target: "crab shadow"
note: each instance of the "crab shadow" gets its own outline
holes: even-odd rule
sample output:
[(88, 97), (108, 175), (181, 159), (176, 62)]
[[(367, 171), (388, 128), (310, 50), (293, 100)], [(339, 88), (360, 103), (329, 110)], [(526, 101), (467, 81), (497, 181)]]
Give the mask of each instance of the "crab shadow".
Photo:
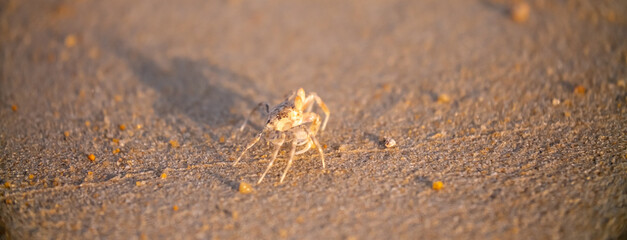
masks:
[[(117, 39), (110, 39), (101, 41), (101, 47), (123, 60), (143, 85), (155, 90), (157, 97), (153, 105), (154, 112), (162, 119), (169, 121), (179, 121), (183, 116), (191, 120), (204, 131), (215, 138), (214, 131), (219, 128), (230, 127), (237, 130), (238, 123), (242, 123), (245, 116), (250, 110), (262, 100), (274, 99), (275, 95), (263, 84), (237, 72), (205, 59), (194, 59), (182, 57), (173, 57), (169, 58), (156, 54), (147, 54), (148, 51), (132, 48), (128, 42)], [(261, 127), (253, 122), (248, 122), (253, 126)]]
[[(153, 104), (153, 112), (170, 126), (180, 125), (184, 126), (191, 124), (202, 132), (193, 134), (197, 137), (193, 141), (203, 142), (199, 137), (206, 133), (216, 142), (225, 131), (233, 131), (238, 128), (234, 127), (243, 121), (244, 116), (233, 112), (247, 113), (250, 108), (257, 104), (251, 95), (260, 95), (262, 99), (271, 96), (260, 84), (245, 76), (219, 66), (207, 60), (190, 59), (181, 57), (166, 58), (152, 57), (139, 50), (131, 48), (124, 41), (103, 42), (102, 47), (115, 55), (125, 63), (144, 86), (154, 90), (157, 97)], [(213, 176), (224, 184), (232, 188), (236, 188), (238, 184), (227, 176), (217, 172), (211, 171)], [(230, 162), (224, 154), (215, 147), (211, 147), (209, 155), (218, 162)], [(203, 164), (206, 160), (196, 159), (186, 164)], [(166, 166), (154, 166), (156, 170)]]
[(243, 119), (242, 114), (234, 114), (232, 108), (237, 107), (252, 108), (257, 102), (250, 97), (245, 96), (243, 92), (255, 92), (261, 88), (251, 79), (205, 60), (193, 60), (179, 57), (163, 60), (159, 62), (137, 51), (130, 51), (128, 63), (142, 83), (156, 90), (159, 96), (153, 107), (160, 117), (170, 119), (184, 115), (199, 125), (209, 127), (204, 129), (211, 132), (211, 128), (220, 128), (234, 125), (234, 123)]

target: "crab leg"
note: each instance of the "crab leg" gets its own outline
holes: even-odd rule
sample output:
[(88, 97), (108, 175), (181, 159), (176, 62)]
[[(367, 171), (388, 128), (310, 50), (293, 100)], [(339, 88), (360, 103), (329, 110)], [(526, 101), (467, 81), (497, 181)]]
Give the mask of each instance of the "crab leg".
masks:
[(325, 162), (324, 155), (323, 151), (319, 143), (314, 135), (310, 134), (309, 133), (309, 131), (306, 132), (308, 132), (309, 136), (316, 146), (320, 154), (321, 161), (322, 163), (323, 169), (326, 168)]
[(283, 145), (285, 138), (285, 137), (283, 134), (281, 138), (278, 142), (275, 143), (275, 149), (273, 153), (272, 158), (266, 169), (258, 181), (257, 184), (260, 184), (267, 173), (272, 166), (282, 145)]
[(265, 111), (266, 117), (269, 113), (269, 104), (265, 102), (261, 102), (256, 106), (254, 107), (245, 119), (244, 123), (242, 125), (239, 130), (242, 132), (245, 127), (253, 113), (260, 108), (260, 107), (265, 106)]
[(315, 103), (315, 100), (313, 95), (310, 95), (303, 99), (303, 112), (311, 112), (313, 107), (313, 103)]
[[(307, 112), (303, 114), (303, 124), (311, 122), (310, 131), (307, 132), (308, 136), (310, 135), (314, 135), (318, 132), (320, 125), (319, 115), (315, 113), (311, 112)], [(313, 144), (313, 142), (309, 138), (306, 144), (307, 144), (304, 148), (300, 150), (295, 153), (297, 155), (304, 153), (310, 149)], [(300, 125), (303, 126), (305, 125)]]
[(237, 164), (240, 160), (250, 148), (254, 146), (260, 139), (264, 133), (263, 131), (257, 135), (246, 147), (238, 158), (233, 164), (233, 166), (237, 165)]
[(322, 126), (321, 130), (325, 131), (324, 130), (328, 121), (329, 115), (330, 117), (330, 112), (327, 106), (326, 105), (319, 96), (316, 93), (312, 93), (303, 100), (303, 106), (304, 112), (308, 113), (312, 111), (312, 109), (314, 101), (317, 103), (325, 114), (325, 118), (322, 124)]
[(296, 142), (294, 141), (292, 141), (292, 145), (290, 153), (288, 162), (286, 167), (280, 179), (280, 183), (282, 183), (288, 171), (292, 164), (294, 155), (295, 155), (296, 146)]
[[(330, 112), (327, 106), (326, 105), (316, 93), (312, 93), (311, 95), (313, 95), (315, 99), (317, 104), (321, 107), (322, 110), (325, 114), (325, 118), (322, 124), (321, 130), (324, 131), (330, 115)], [(318, 145), (317, 142), (316, 145)]]
[(302, 149), (296, 152), (295, 151), (295, 155), (299, 155), (308, 151), (311, 147), (313, 143), (312, 141), (308, 141), (306, 146)]

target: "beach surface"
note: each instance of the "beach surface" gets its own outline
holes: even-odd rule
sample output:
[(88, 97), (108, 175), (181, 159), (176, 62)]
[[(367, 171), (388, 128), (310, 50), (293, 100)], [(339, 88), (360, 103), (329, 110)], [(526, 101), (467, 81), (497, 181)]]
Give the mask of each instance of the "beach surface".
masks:
[[(0, 235), (7, 239), (627, 239), (627, 1), (613, 0), (526, 1), (484, 0), (296, 1), (106, 0), (29, 1), (1, 0), (0, 7)], [(232, 163), (263, 126), (264, 118), (254, 113), (251, 127), (238, 131), (246, 116), (259, 102), (280, 103), (285, 95), (298, 88), (317, 93), (331, 110), (326, 130), (316, 135), (327, 160), (324, 170), (316, 149), (297, 156), (283, 183), (278, 184), (290, 150), (287, 145), (280, 151), (276, 162), (260, 184), (255, 184), (269, 163), (273, 146), (262, 139), (236, 167)], [(252, 192), (240, 191), (241, 183), (251, 184)], [(396, 146), (387, 148), (383, 139), (395, 139)]]

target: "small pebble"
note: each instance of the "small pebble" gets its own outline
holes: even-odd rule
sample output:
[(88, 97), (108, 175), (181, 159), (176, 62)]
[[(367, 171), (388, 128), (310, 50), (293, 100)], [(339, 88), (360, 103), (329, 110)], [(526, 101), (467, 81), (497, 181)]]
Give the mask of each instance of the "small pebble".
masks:
[(586, 93), (586, 88), (580, 85), (579, 84), (576, 88), (575, 86), (574, 93), (582, 95)]
[(386, 148), (391, 148), (396, 146), (396, 141), (394, 139), (387, 137), (384, 138), (384, 143)]
[(621, 79), (617, 81), (617, 86), (624, 88), (626, 87), (626, 83), (624, 79)]
[(552, 104), (555, 106), (559, 105), (561, 103), (560, 99), (555, 98), (552, 100)]
[(435, 139), (440, 138), (444, 136), (442, 133), (437, 133), (433, 135), (429, 138)]
[(251, 193), (253, 190), (252, 186), (249, 184), (245, 182), (240, 182), (239, 187), (239, 192), (245, 194)]
[(443, 187), (443, 183), (440, 181), (435, 181), (437, 182), (433, 182), (432, 188), (435, 190), (441, 190)]
[(437, 102), (440, 103), (445, 104), (450, 102), (451, 100), (450, 96), (446, 94), (440, 94), (438, 97)]
[(280, 229), (279, 232), (279, 236), (282, 238), (286, 238), (288, 237), (288, 233), (286, 229)]
[(527, 21), (529, 17), (530, 11), (530, 7), (528, 3), (524, 2), (519, 2), (512, 7), (511, 12), (511, 16), (512, 20), (518, 23), (522, 23)]
[(66, 36), (64, 43), (65, 43), (65, 46), (69, 48), (75, 46), (77, 42), (77, 39), (75, 35), (71, 34), (71, 35)]

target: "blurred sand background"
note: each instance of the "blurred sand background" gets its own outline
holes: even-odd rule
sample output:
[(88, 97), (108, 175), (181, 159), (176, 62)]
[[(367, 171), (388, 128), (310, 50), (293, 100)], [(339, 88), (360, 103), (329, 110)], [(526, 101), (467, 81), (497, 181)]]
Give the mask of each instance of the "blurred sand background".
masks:
[[(627, 0), (531, 0), (526, 2), (490, 0), (358, 1), (218, 1), (183, 0), (31, 1), (1, 0), (0, 5), (0, 232), (5, 239), (324, 239), (615, 239), (627, 236)], [(253, 117), (256, 126), (238, 134), (236, 130), (252, 107), (261, 100), (277, 104), (287, 92), (300, 87), (319, 94), (332, 111), (327, 130), (318, 137), (326, 152), (327, 169), (322, 169), (316, 151), (297, 156), (284, 184), (277, 184), (286, 160), (284, 152), (264, 181), (248, 194), (238, 192), (240, 182), (255, 183), (268, 163), (271, 147), (259, 144), (236, 168), (230, 164), (260, 127), (261, 117)], [(385, 137), (396, 139), (397, 147), (385, 148), (380, 142)], [(438, 180), (444, 184), (439, 191), (431, 187)]]

